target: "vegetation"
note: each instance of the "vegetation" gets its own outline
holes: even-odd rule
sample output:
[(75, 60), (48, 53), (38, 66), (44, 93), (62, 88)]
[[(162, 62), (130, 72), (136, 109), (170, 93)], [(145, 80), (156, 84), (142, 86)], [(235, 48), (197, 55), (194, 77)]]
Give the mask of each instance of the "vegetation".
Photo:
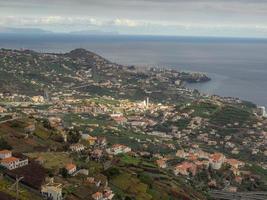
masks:
[(52, 169), (56, 171), (60, 169), (61, 168), (65, 167), (66, 164), (71, 162), (73, 160), (69, 157), (68, 153), (60, 152), (37, 152), (33, 153), (28, 153), (27, 156), (29, 156), (31, 158), (39, 158), (39, 157), (43, 159), (44, 161), (44, 167), (48, 169)]
[[(13, 184), (14, 183), (6, 179), (1, 179), (0, 182), (0, 191), (5, 193), (13, 197), (14, 199), (16, 196), (16, 191), (14, 190), (10, 190)], [(42, 198), (41, 197), (36, 195), (24, 188), (20, 186), (19, 189), (19, 199), (22, 200), (27, 200), (31, 199), (38, 200), (42, 200)]]
[(252, 114), (247, 111), (244, 109), (239, 108), (231, 106), (225, 106), (220, 110), (216, 111), (212, 116), (211, 118), (211, 122), (218, 125), (225, 125), (230, 124), (237, 123), (240, 125), (242, 125), (247, 122), (252, 118)]
[(11, 150), (12, 148), (2, 136), (0, 139), (0, 149), (4, 149)]

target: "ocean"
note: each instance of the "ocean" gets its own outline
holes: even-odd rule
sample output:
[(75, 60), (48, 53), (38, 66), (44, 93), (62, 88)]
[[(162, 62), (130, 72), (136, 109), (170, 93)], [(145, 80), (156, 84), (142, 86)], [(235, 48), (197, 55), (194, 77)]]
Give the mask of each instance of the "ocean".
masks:
[(239, 97), (240, 99), (251, 101), (259, 105), (267, 106), (267, 39), (250, 39), (195, 37), (171, 37), (149, 36), (123, 36), (119, 35), (109, 36), (83, 36), (63, 34), (40, 34), (30, 35), (8, 34), (0, 34), (0, 48), (22, 49), (20, 48), (35, 50), (41, 52), (58, 52), (62, 53), (67, 52), (76, 48), (83, 48), (95, 52), (108, 59), (114, 62), (127, 65), (149, 66), (153, 66), (174, 68), (181, 71), (190, 71), (207, 73), (212, 79), (210, 82), (198, 84), (189, 84), (188, 87), (195, 88), (204, 93), (225, 96)]

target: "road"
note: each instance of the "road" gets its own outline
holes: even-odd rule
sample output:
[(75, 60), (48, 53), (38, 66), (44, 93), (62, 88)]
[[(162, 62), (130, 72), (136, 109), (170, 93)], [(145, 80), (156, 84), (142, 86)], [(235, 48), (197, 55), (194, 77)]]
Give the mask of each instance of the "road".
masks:
[(234, 193), (232, 192), (218, 191), (212, 191), (210, 194), (212, 198), (213, 198), (217, 200), (267, 200), (267, 192), (238, 192)]

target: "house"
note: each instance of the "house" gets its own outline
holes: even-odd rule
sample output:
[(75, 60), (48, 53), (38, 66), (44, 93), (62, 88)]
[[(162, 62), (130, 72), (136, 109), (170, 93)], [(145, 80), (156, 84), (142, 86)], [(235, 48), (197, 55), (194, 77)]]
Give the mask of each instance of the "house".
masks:
[(211, 154), (209, 158), (210, 166), (213, 168), (211, 169), (215, 169), (217, 170), (221, 168), (223, 163), (224, 163), (225, 159), (225, 156), (223, 154), (219, 153), (213, 153), (215, 154)]
[(14, 157), (9, 157), (1, 160), (1, 165), (5, 167), (10, 170), (17, 168), (15, 166), (19, 163), (19, 159)]
[(97, 192), (93, 194), (92, 197), (94, 200), (103, 200), (103, 194), (101, 192)]
[(33, 133), (35, 130), (36, 129), (35, 124), (29, 124), (28, 126), (24, 128), (25, 132), (28, 133)]
[(232, 167), (230, 168), (232, 169), (230, 169), (235, 176), (240, 176), (240, 172), (238, 168)]
[(92, 153), (91, 152), (91, 157), (94, 159), (100, 159), (103, 155), (103, 150), (99, 149), (94, 149)]
[(0, 113), (3, 113), (7, 111), (6, 109), (0, 106)]
[(106, 146), (107, 144), (107, 139), (104, 137), (98, 137), (97, 140), (97, 144), (101, 146)]
[(234, 159), (226, 159), (226, 163), (227, 163), (232, 167), (238, 169), (241, 167), (242, 167), (246, 164), (244, 162)]
[(70, 150), (74, 152), (80, 152), (84, 150), (85, 148), (85, 146), (81, 144), (74, 144), (70, 146)]
[(89, 136), (88, 139), (87, 139), (90, 145), (94, 145), (96, 143), (97, 139), (97, 137)]
[(41, 165), (43, 165), (45, 161), (46, 160), (42, 157), (40, 156), (36, 158), (35, 161), (36, 162)]
[(187, 176), (191, 173), (194, 176), (196, 173), (197, 168), (195, 164), (194, 163), (184, 162), (182, 164), (178, 164), (175, 168), (174, 170), (174, 174), (177, 175), (179, 174)]
[(44, 103), (45, 100), (43, 96), (33, 96), (32, 99), (33, 102), (36, 103)]
[(61, 200), (63, 199), (62, 194), (62, 185), (57, 183), (54, 183), (53, 181), (47, 184), (42, 186), (41, 191), (42, 196), (46, 199), (49, 200)]
[(113, 115), (115, 114), (111, 115), (111, 117), (116, 123), (121, 125), (126, 123), (127, 121), (127, 120), (124, 116), (120, 115)]
[(1, 157), (0, 165), (1, 165), (6, 168), (10, 170), (11, 170), (22, 167), (28, 165), (28, 158), (20, 158), (14, 157), (12, 156), (12, 152), (8, 150), (3, 150), (1, 151), (0, 152), (0, 159)]
[(176, 152), (176, 156), (180, 158), (184, 158), (189, 154), (187, 153), (183, 150), (179, 150)]
[(196, 161), (198, 159), (197, 155), (196, 155), (193, 153), (189, 153), (187, 159), (191, 161)]
[(167, 167), (166, 160), (167, 159), (160, 159), (156, 161), (156, 162), (158, 166), (158, 167), (163, 168), (163, 169)]
[(113, 199), (114, 195), (113, 191), (108, 187), (106, 187), (103, 192), (103, 196), (105, 200), (109, 200)]
[(226, 191), (229, 192), (233, 193), (237, 192), (237, 187), (229, 186), (231, 187), (228, 187)]
[(12, 156), (12, 152), (8, 150), (1, 150), (0, 153), (0, 159), (3, 159), (8, 158)]
[(108, 154), (114, 155), (118, 155), (118, 154), (131, 152), (131, 148), (121, 144), (116, 144), (114, 145), (110, 148), (106, 150)]
[(89, 134), (82, 134), (82, 139), (88, 141), (88, 142), (90, 145), (94, 145), (96, 143), (97, 139), (97, 137), (90, 136)]
[(199, 169), (208, 169), (209, 165), (209, 161), (208, 160), (204, 160), (200, 161), (198, 160), (194, 162), (196, 165), (198, 170)]
[(197, 158), (204, 159), (209, 159), (209, 153), (206, 152), (201, 150), (197, 150), (195, 154), (199, 157)]
[(62, 122), (62, 119), (58, 117), (49, 117), (48, 120), (50, 124), (51, 127), (55, 128), (60, 126)]
[(69, 175), (73, 174), (77, 169), (76, 165), (72, 163), (70, 163), (66, 165), (65, 168), (67, 171)]

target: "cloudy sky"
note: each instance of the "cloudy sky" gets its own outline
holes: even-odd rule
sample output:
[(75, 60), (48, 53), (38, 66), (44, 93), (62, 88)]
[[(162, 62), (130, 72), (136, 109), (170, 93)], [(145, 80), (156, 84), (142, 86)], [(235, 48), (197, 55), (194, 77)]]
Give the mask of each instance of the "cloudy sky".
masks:
[(47, 30), (58, 32), (65, 32), (85, 30), (94, 30), (118, 32), (121, 34), (175, 35), (210, 36), (263, 37), (267, 37), (267, 0), (0, 0), (0, 27), (33, 28), (41, 28)]

